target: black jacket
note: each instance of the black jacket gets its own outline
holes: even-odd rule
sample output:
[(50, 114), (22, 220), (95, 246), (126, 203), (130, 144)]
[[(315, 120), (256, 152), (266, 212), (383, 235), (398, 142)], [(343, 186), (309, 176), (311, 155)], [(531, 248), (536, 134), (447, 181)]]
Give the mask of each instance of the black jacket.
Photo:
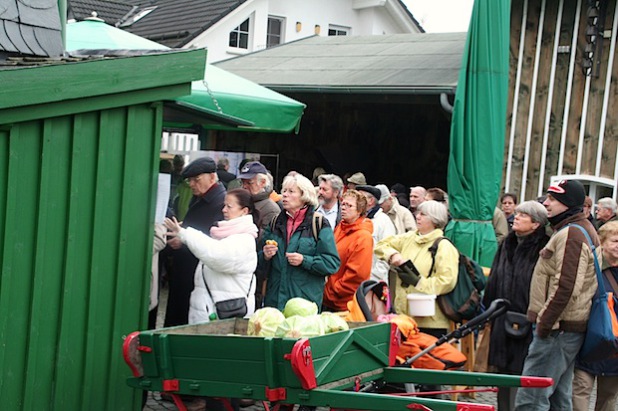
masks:
[[(525, 314), (527, 311), (529, 300), (530, 283), (533, 271), (539, 256), (539, 252), (549, 240), (544, 225), (531, 234), (520, 239), (513, 231), (509, 233), (498, 250), (493, 262), (483, 301), (486, 307), (494, 300), (500, 298), (507, 298), (511, 303), (509, 310)], [(493, 320), (491, 333), (488, 363), (497, 367), (501, 371), (506, 371), (521, 374), (528, 347), (532, 340), (532, 332), (526, 337), (522, 339), (512, 339), (505, 334), (504, 327), (504, 315)]]

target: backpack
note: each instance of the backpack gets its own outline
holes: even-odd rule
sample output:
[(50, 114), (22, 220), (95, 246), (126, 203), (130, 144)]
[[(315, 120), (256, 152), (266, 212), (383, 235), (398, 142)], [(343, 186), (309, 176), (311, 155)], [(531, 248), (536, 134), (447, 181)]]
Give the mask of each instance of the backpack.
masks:
[[(459, 252), (458, 275), (457, 283), (455, 287), (450, 293), (438, 296), (437, 299), (438, 306), (447, 318), (457, 323), (461, 323), (464, 320), (469, 320), (481, 313), (481, 294), (485, 287), (487, 281), (482, 269), (477, 262)], [(432, 264), (428, 276), (432, 275), (439, 242), (446, 238), (442, 237), (437, 239), (429, 249), (432, 257)]]
[[(314, 212), (312, 220), (312, 227), (311, 225), (313, 237), (316, 242), (318, 241), (319, 232), (323, 226), (323, 221), (324, 215), (318, 212)], [(278, 215), (271, 220), (270, 226), (271, 232), (274, 232), (276, 222)]]

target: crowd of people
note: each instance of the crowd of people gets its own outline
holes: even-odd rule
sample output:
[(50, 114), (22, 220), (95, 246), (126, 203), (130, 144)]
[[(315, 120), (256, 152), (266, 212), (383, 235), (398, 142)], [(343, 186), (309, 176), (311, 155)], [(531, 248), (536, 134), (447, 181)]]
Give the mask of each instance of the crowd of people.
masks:
[[(236, 176), (228, 171), (229, 163), (204, 157), (187, 164), (172, 181), (175, 196), (170, 217), (166, 219), (167, 247), (160, 252), (169, 289), (165, 326), (191, 324), (235, 316), (248, 316), (261, 306), (282, 309), (290, 298), (299, 297), (315, 302), (322, 311), (345, 311), (361, 282), (371, 279), (390, 283), (395, 312), (408, 314), (407, 294), (414, 293), (442, 295), (452, 291), (457, 283), (459, 252), (450, 241), (440, 241), (451, 218), (448, 209), (448, 194), (442, 189), (417, 186), (368, 184), (362, 171), (342, 177), (319, 170), (311, 180), (293, 170), (283, 180), (280, 195), (275, 189), (272, 175), (260, 161), (243, 162)], [(608, 198), (598, 200), (593, 218), (591, 201), (578, 181), (564, 180), (549, 187), (544, 198), (519, 203), (516, 194), (502, 194), (492, 220), (499, 248), (493, 263), (483, 301), (486, 306), (499, 297), (511, 301), (509, 311), (492, 322), (488, 363), (499, 373), (552, 377), (556, 383), (549, 389), (500, 389), (498, 394), (499, 410), (587, 410), (592, 384), (597, 377), (597, 410), (614, 410), (618, 394), (618, 360), (587, 364), (576, 357), (584, 338), (591, 302), (597, 287), (591, 249), (584, 235), (572, 225), (583, 227), (603, 254), (606, 272), (618, 280), (618, 225), (615, 200)], [(440, 337), (449, 330), (449, 321), (436, 302), (435, 315), (415, 318), (422, 331)], [(398, 268), (407, 267), (407, 276), (397, 276)], [(191, 409), (209, 409), (204, 402)]]

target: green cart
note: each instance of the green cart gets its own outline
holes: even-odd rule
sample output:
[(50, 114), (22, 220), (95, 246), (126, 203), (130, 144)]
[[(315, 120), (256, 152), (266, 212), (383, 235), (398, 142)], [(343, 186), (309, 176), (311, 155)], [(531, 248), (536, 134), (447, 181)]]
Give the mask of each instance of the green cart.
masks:
[(201, 324), (175, 327), (133, 333), (125, 339), (123, 352), (126, 361), (134, 373), (127, 381), (128, 385), (138, 389), (171, 393), (180, 411), (185, 409), (179, 394), (227, 398), (244, 398), (264, 401), (268, 410), (290, 409), (289, 404), (329, 407), (333, 409), (391, 411), (414, 409), (441, 411), (454, 410), (493, 410), (494, 406), (370, 392), (363, 392), (370, 384), (401, 383), (482, 386), (527, 387), (549, 387), (553, 382), (548, 378), (405, 368), (395, 366), (400, 337), (397, 327), (390, 323), (350, 323), (350, 330), (309, 338), (297, 339), (252, 337), (246, 335), (248, 321), (244, 319), (232, 319)]

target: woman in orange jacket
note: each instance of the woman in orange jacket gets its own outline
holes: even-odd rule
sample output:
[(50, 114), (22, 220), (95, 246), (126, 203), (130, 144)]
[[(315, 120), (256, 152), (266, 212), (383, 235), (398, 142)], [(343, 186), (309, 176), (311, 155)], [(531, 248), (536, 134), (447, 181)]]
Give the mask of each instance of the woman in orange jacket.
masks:
[(373, 226), (371, 220), (365, 217), (367, 209), (367, 200), (363, 194), (355, 190), (351, 189), (344, 194), (340, 203), (342, 220), (339, 225), (335, 228), (334, 235), (337, 249), (341, 262), (339, 270), (328, 278), (324, 292), (323, 311), (347, 311), (347, 303), (352, 299), (359, 285), (370, 278), (374, 243), (372, 238)]

